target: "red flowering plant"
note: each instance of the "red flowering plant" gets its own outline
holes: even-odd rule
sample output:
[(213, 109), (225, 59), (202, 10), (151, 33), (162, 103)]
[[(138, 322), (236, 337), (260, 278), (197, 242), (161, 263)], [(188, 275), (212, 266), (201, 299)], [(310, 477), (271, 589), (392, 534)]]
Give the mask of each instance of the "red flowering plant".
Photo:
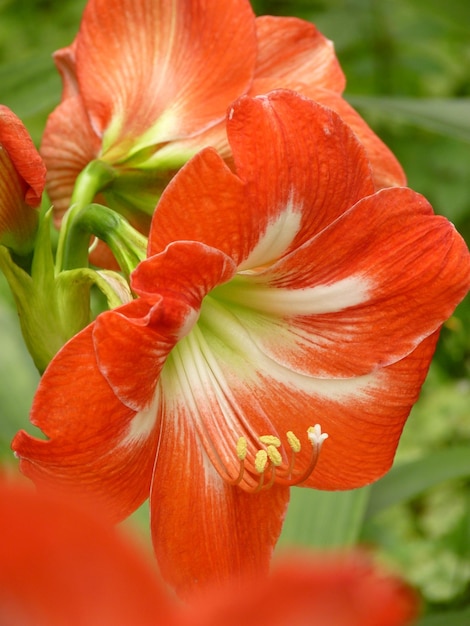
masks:
[(281, 529), (292, 485), (332, 490), (354, 488), (374, 481), (390, 468), (402, 428), (425, 378), (441, 325), (470, 288), (470, 256), (462, 238), (445, 218), (435, 215), (425, 198), (405, 187), (377, 190), (365, 150), (348, 125), (335, 112), (291, 91), (281, 90), (257, 97), (244, 96), (230, 107), (226, 124), (233, 160), (233, 170), (213, 148), (203, 149), (180, 170), (165, 189), (152, 220), (147, 255), (130, 276), (135, 300), (102, 314), (61, 349), (45, 371), (34, 401), (30, 420), (47, 435), (47, 441), (19, 432), (12, 443), (23, 472), (38, 484), (50, 484), (101, 501), (115, 521), (125, 518), (150, 496), (152, 539), (163, 577), (181, 593), (188, 594), (199, 585), (265, 572)]
[[(297, 559), (266, 577), (294, 486), (335, 491), (351, 489), (376, 481), (390, 468), (405, 421), (425, 379), (441, 326), (470, 288), (470, 255), (463, 240), (448, 220), (434, 214), (427, 200), (408, 188), (399, 162), (343, 97), (345, 80), (331, 44), (312, 24), (293, 18), (255, 17), (248, 0), (116, 0), (89, 0), (75, 41), (54, 55), (63, 83), (62, 101), (48, 119), (39, 155), (21, 121), (5, 107), (0, 108), (0, 265), (16, 298), (25, 341), (42, 376), (31, 410), (31, 421), (46, 437), (37, 438), (21, 430), (11, 443), (22, 470), (41, 490), (34, 502), (0, 490), (0, 582), (0, 621), (63, 623), (72, 612), (78, 623), (159, 623), (187, 625), (258, 621), (260, 612), (271, 626), (313, 621), (339, 626), (400, 626), (415, 615), (415, 598), (394, 583), (379, 581), (368, 562), (321, 557), (321, 566)], [(151, 538), (162, 576), (196, 611), (176, 609), (148, 568), (116, 542), (109, 525), (127, 517), (149, 498)], [(91, 501), (104, 523), (96, 532), (78, 511), (68, 512), (50, 500), (49, 489), (68, 499)], [(45, 164), (52, 209), (37, 211), (44, 187)], [(98, 580), (107, 578), (99, 604), (80, 601), (99, 589)], [(50, 536), (49, 506), (59, 522), (59, 530)], [(52, 215), (59, 230), (56, 246), (51, 237)], [(105, 294), (93, 308), (92, 287)], [(60, 599), (51, 606), (49, 580)], [(272, 593), (280, 600), (276, 607), (265, 605)], [(48, 556), (32, 547), (44, 540)], [(92, 263), (114, 270), (93, 270)], [(107, 606), (114, 593), (120, 602)], [(33, 566), (23, 575), (28, 557)]]
[[(125, 215), (138, 229), (147, 234), (151, 217), (158, 197), (175, 172), (202, 147), (213, 146), (230, 162), (231, 158), (225, 131), (225, 113), (232, 100), (243, 94), (256, 95), (277, 88), (293, 89), (338, 111), (357, 133), (366, 148), (373, 167), (375, 184), (379, 187), (406, 183), (403, 171), (393, 155), (342, 97), (345, 80), (331, 44), (312, 24), (293, 18), (255, 17), (248, 0), (179, 0), (170, 4), (164, 0), (88, 0), (78, 35), (71, 45), (54, 54), (63, 82), (62, 102), (49, 118), (40, 149), (48, 168), (48, 192), (53, 203), (57, 224), (72, 204), (77, 210), (96, 199)], [(101, 246), (91, 258), (100, 265), (110, 262)]]
[(396, 578), (383, 572), (362, 554), (292, 556), (276, 564), (271, 577), (244, 580), (241, 587), (228, 583), (224, 588), (212, 587), (184, 607), (168, 594), (145, 552), (128, 534), (111, 527), (104, 516), (56, 494), (40, 495), (14, 481), (1, 480), (0, 486), (0, 623), (4, 626), (130, 626), (205, 626), (267, 624), (271, 626), (291, 626), (295, 624), (326, 624), (332, 626), (405, 626), (416, 615), (417, 599), (414, 593)]

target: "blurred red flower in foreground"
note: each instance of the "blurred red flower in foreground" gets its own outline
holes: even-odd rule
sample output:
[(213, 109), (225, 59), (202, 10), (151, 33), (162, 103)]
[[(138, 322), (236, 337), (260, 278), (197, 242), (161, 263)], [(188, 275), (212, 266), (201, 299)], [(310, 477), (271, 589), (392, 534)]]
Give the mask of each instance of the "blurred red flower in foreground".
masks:
[(0, 481), (0, 623), (4, 626), (219, 626), (360, 626), (405, 626), (416, 613), (416, 597), (403, 583), (378, 571), (361, 555), (294, 557), (277, 564), (271, 576), (244, 581), (240, 584), (211, 589), (185, 606), (170, 598), (141, 548), (131, 538), (107, 525), (97, 514), (50, 494), (40, 496), (23, 485)]
[(162, 575), (180, 591), (238, 575), (266, 570), (283, 522), (291, 485), (328, 489), (349, 489), (372, 482), (390, 469), (402, 428), (426, 375), (440, 327), (470, 288), (470, 256), (464, 242), (447, 219), (435, 215), (425, 198), (405, 187), (376, 191), (365, 152), (350, 129), (335, 113), (290, 91), (277, 91), (265, 96), (240, 98), (229, 112), (227, 126), (236, 174), (211, 147), (196, 155), (167, 186), (153, 218), (147, 258), (131, 276), (135, 301), (104, 313), (62, 348), (43, 375), (32, 409), (31, 421), (45, 433), (47, 441), (19, 432), (12, 445), (21, 458), (21, 470), (38, 483), (53, 482), (98, 498), (117, 520), (127, 516), (150, 496), (152, 536)]
[(79, 507), (63, 495), (59, 498), (51, 494), (39, 494), (22, 484), (0, 480), (0, 625), (5, 626), (151, 626), (170, 624), (170, 603), (152, 565), (151, 560), (141, 553), (136, 544), (125, 538), (115, 529), (98, 516), (99, 510), (90, 511)]
[(19, 118), (6, 106), (0, 105), (0, 243), (12, 249), (16, 252), (25, 254), (31, 249), (38, 220), (38, 213), (34, 209), (38, 207), (41, 201), (41, 196), (45, 186), (46, 168), (28, 132)]
[(244, 581), (240, 590), (228, 585), (220, 589), (211, 589), (191, 604), (187, 611), (188, 618), (181, 626), (402, 626), (413, 623), (418, 608), (417, 597), (403, 582), (380, 572), (365, 555), (358, 553), (347, 554), (307, 553), (285, 556), (275, 563), (271, 575)]

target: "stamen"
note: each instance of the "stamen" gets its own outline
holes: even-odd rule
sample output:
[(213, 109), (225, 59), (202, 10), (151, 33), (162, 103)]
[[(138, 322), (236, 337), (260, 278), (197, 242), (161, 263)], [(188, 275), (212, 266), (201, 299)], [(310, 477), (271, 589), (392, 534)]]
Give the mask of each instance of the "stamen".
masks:
[(271, 444), (272, 445), (268, 445), (266, 451), (269, 459), (272, 465), (271, 473), (271, 477), (268, 484), (265, 485), (266, 489), (271, 487), (274, 483), (276, 475), (276, 467), (279, 467), (282, 463), (283, 459), (279, 451), (275, 446)]
[(311, 460), (307, 468), (303, 474), (295, 478), (291, 484), (293, 485), (302, 483), (310, 476), (316, 466), (323, 443), (328, 437), (328, 433), (321, 433), (321, 425), (317, 424), (313, 427), (309, 427), (307, 431), (307, 435), (313, 449), (313, 452)]
[(267, 450), (258, 450), (258, 451), (255, 456), (255, 463), (254, 461), (256, 471), (261, 474), (263, 474), (266, 468), (266, 467), (268, 460), (268, 455), (266, 451)]
[(277, 448), (272, 445), (268, 445), (266, 450), (267, 454), (268, 457), (272, 464), (276, 467), (280, 466), (282, 463), (282, 457), (280, 453)]
[[(312, 453), (310, 461), (305, 470), (300, 474), (294, 472), (296, 459), (302, 448), (299, 438), (291, 430), (286, 433), (287, 443), (291, 450), (288, 467), (282, 468), (285, 456), (279, 449), (282, 444), (280, 439), (273, 435), (262, 435), (258, 439), (265, 447), (257, 451), (254, 458), (254, 468), (259, 477), (259, 483), (254, 487), (249, 487), (246, 483), (243, 488), (254, 493), (258, 492), (262, 489), (268, 489), (276, 482), (288, 486), (298, 485), (306, 481), (315, 468), (323, 443), (328, 437), (328, 433), (322, 433), (320, 424), (316, 424), (307, 429), (307, 438), (312, 447)], [(240, 471), (233, 484), (240, 484), (244, 476), (245, 469), (245, 461), (248, 451), (248, 445), (246, 437), (239, 437), (236, 446), (236, 453), (240, 463)], [(268, 469), (270, 471), (268, 483), (266, 482)]]
[(247, 441), (245, 437), (240, 437), (237, 442), (236, 447), (236, 454), (240, 461), (244, 461), (246, 457), (247, 453)]
[(279, 438), (275, 436), (271, 435), (264, 435), (259, 437), (259, 441), (264, 444), (267, 445), (271, 445), (276, 447), (277, 448), (281, 446), (281, 442)]
[(301, 449), (301, 445), (299, 440), (295, 434), (291, 431), (287, 431), (286, 435), (288, 442), (294, 453), (298, 453)]
[(287, 475), (288, 479), (291, 479), (292, 474), (295, 464), (296, 454), (300, 452), (301, 448), (301, 443), (297, 437), (291, 430), (286, 433), (287, 440), (292, 450), (292, 453), (287, 471)]
[(255, 456), (255, 463), (254, 461), (256, 471), (261, 475), (259, 483), (255, 489), (254, 488), (254, 493), (259, 492), (263, 487), (265, 476), (265, 472), (266, 466), (268, 462), (268, 456), (266, 450), (258, 450)]
[(244, 465), (244, 461), (246, 457), (247, 453), (247, 441), (245, 437), (240, 437), (237, 442), (236, 447), (236, 452), (237, 456), (240, 461), (239, 473), (236, 479), (234, 484), (239, 484), (243, 477), (245, 469)]

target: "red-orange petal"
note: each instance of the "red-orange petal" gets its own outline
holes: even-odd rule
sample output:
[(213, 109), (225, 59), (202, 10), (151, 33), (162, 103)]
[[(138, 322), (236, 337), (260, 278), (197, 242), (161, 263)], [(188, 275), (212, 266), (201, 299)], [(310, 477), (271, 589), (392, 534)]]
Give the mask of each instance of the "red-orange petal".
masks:
[(288, 554), (275, 563), (271, 575), (266, 578), (256, 576), (246, 580), (241, 587), (235, 591), (232, 585), (211, 588), (194, 600), (180, 626), (240, 626), (257, 626), (261, 623), (273, 626), (291, 626), (295, 624), (317, 624), (321, 626), (408, 626), (418, 614), (418, 597), (401, 579), (380, 570), (366, 555), (360, 553), (342, 554), (304, 554)]
[(243, 576), (266, 575), (274, 546), (279, 536), (289, 497), (289, 488), (275, 486), (268, 492), (249, 494), (224, 482), (210, 464), (192, 424), (192, 416), (189, 408), (180, 407), (179, 411), (166, 410), (158, 457), (156, 462), (151, 494), (151, 526), (155, 552), (163, 576), (183, 597), (209, 583), (231, 580), (237, 583)]
[[(135, 411), (144, 410), (151, 402), (155, 392), (161, 370), (168, 355), (177, 342), (190, 332), (198, 317), (203, 298), (218, 284), (231, 278), (235, 270), (233, 262), (221, 252), (196, 242), (173, 242), (165, 251), (141, 263), (133, 275), (132, 285), (136, 293), (145, 296), (115, 310), (106, 312), (99, 316), (94, 325), (93, 334), (94, 348), (99, 369), (116, 395), (122, 402)], [(133, 367), (143, 375), (137, 376), (129, 375), (129, 354), (133, 354)]]
[(290, 82), (305, 83), (313, 88), (331, 90), (338, 94), (343, 92), (345, 85), (345, 78), (334, 51), (334, 44), (320, 33), (314, 24), (297, 18), (285, 17), (261, 16), (256, 19), (258, 46), (258, 54), (255, 75), (255, 79), (269, 79), (278, 83), (271, 88), (290, 88)]
[(175, 241), (168, 244), (163, 252), (150, 257), (142, 262), (133, 273), (131, 279), (132, 289), (141, 296), (151, 299), (157, 295), (161, 295), (171, 299), (179, 297), (196, 310), (200, 308), (202, 300), (214, 287), (231, 279), (235, 273), (236, 267), (232, 259), (222, 251), (204, 243), (191, 240), (187, 241)]
[(160, 425), (158, 396), (150, 407), (140, 412), (133, 411), (119, 401), (100, 372), (96, 362), (92, 338), (93, 326), (89, 326), (67, 343), (52, 361), (42, 378), (32, 406), (31, 422), (43, 431), (48, 440), (38, 439), (21, 430), (13, 440), (12, 448), (19, 457), (22, 472), (38, 484), (53, 484), (62, 489), (84, 497), (102, 501), (114, 519), (123, 519), (135, 510), (148, 496)]
[(59, 225), (64, 213), (69, 207), (72, 194), (77, 176), (87, 164), (98, 156), (101, 143), (101, 139), (93, 130), (81, 99), (76, 96), (71, 96), (63, 101), (49, 117), (45, 129), (40, 150), (47, 167), (47, 190), (54, 207), (54, 216), (57, 227)]
[(277, 388), (276, 425), (279, 432), (285, 432), (293, 422), (295, 413), (296, 428), (302, 433), (314, 422), (320, 424), (323, 431), (329, 435), (322, 447), (316, 467), (304, 486), (328, 490), (353, 489), (370, 483), (380, 478), (391, 468), (400, 436), (413, 404), (417, 401), (433, 355), (438, 332), (426, 339), (407, 357), (390, 366), (356, 379), (341, 381), (316, 381), (311, 381), (313, 393), (296, 389), (295, 384), (283, 383), (271, 387), (265, 382), (266, 402)]
[(200, 241), (224, 251), (238, 264), (247, 263), (253, 252), (261, 264), (265, 264), (299, 246), (328, 225), (360, 199), (374, 190), (368, 161), (360, 144), (352, 132), (334, 112), (292, 92), (279, 91), (255, 98), (243, 97), (235, 103), (229, 114), (227, 126), (236, 166), (236, 176), (227, 168), (217, 154), (209, 149), (199, 154), (181, 170), (165, 190), (153, 218), (149, 242), (149, 253), (153, 254), (163, 249), (171, 241), (181, 239)]
[(25, 186), (23, 200), (32, 208), (38, 207), (40, 203), (45, 184), (46, 168), (27, 130), (19, 118), (6, 106), (0, 104), (0, 145), (6, 152), (20, 178), (24, 181)]
[(406, 188), (389, 188), (363, 199), (308, 242), (264, 271), (237, 276), (235, 280), (217, 290), (217, 297), (236, 308), (236, 315), (264, 352), (286, 367), (318, 378), (344, 378), (361, 375), (390, 364), (406, 356), (427, 336), (434, 332), (451, 314), (470, 289), (470, 255), (464, 240), (444, 217), (433, 215), (431, 206), (422, 196)]
[[(253, 96), (265, 93), (280, 88), (293, 89), (303, 92), (304, 86), (308, 97), (311, 90), (332, 90), (336, 95), (343, 92), (345, 81), (344, 76), (335, 54), (332, 42), (325, 38), (313, 24), (296, 18), (286, 18), (266, 16), (256, 18), (258, 45), (257, 63), (254, 82), (248, 93)], [(194, 155), (197, 151), (209, 146), (213, 147), (226, 159), (230, 159), (230, 149), (226, 135), (224, 122), (220, 122), (197, 136), (173, 142), (158, 151), (158, 160), (164, 160), (171, 155), (186, 154)]]
[(277, 244), (271, 243), (271, 258), (264, 258), (260, 264), (266, 263), (279, 257), (298, 247), (332, 222), (361, 198), (371, 193), (374, 189), (368, 160), (362, 147), (347, 125), (332, 111), (291, 91), (279, 90), (257, 98), (244, 97), (235, 102), (228, 116), (227, 131), (232, 150), (237, 174), (245, 183), (248, 204), (254, 205), (262, 224), (260, 235), (264, 236), (277, 221), (277, 241), (284, 239), (291, 230), (293, 235), (284, 250)]
[(25, 197), (26, 185), (18, 173), (7, 152), (0, 143), (0, 243), (20, 253), (30, 253), (38, 220), (38, 212), (25, 203)]
[(149, 257), (162, 251), (173, 241), (182, 240), (196, 241), (221, 250), (238, 262), (248, 254), (258, 239), (258, 228), (254, 228), (255, 217), (247, 210), (243, 183), (233, 173), (213, 149), (207, 148), (186, 164), (169, 184), (161, 197), (153, 217), (149, 239), (148, 253)]
[(333, 44), (320, 33), (313, 24), (294, 18), (277, 18), (269, 16), (263, 16), (256, 19), (259, 45), (257, 67), (254, 82), (249, 94), (253, 96), (281, 88), (294, 90), (319, 103), (328, 106), (338, 113), (346, 123), (350, 125), (364, 146), (372, 165), (373, 175), (377, 188), (395, 185), (406, 185), (406, 178), (401, 166), (389, 148), (383, 143), (362, 118), (348, 103), (342, 96), (345, 85), (345, 79), (335, 54)]
[(333, 92), (324, 90), (312, 90), (302, 87), (298, 90), (303, 94), (322, 104), (331, 108), (340, 115), (344, 122), (350, 126), (361, 142), (371, 163), (373, 177), (377, 189), (392, 186), (406, 186), (406, 176), (402, 167), (393, 153), (368, 125), (355, 109), (343, 98)]
[(76, 73), (76, 40), (71, 45), (56, 51), (53, 56), (56, 66), (61, 76), (63, 85), (62, 100), (75, 96), (79, 94), (79, 88)]
[[(290, 89), (306, 97), (335, 111), (354, 132), (363, 146), (371, 165), (372, 174), (376, 189), (391, 186), (402, 186), (406, 184), (406, 176), (402, 167), (393, 153), (368, 125), (355, 109), (341, 95), (331, 90), (319, 88), (314, 84), (309, 84), (296, 80), (294, 75), (279, 80), (276, 76), (255, 80), (250, 91), (250, 95), (265, 94), (278, 88)], [(222, 150), (226, 149), (219, 139)], [(212, 133), (215, 135), (215, 128)]]
[[(216, 0), (137, 0), (91, 0), (86, 7), (76, 43), (76, 68), (81, 92), (94, 129), (104, 133), (113, 124), (112, 137), (104, 140), (106, 144), (127, 140), (132, 143), (145, 133), (149, 139), (140, 141), (139, 147), (176, 139), (201, 131), (223, 117), (229, 103), (248, 88), (252, 80), (256, 54), (255, 20), (248, 0), (236, 0), (222, 4)], [(127, 155), (125, 145), (121, 156)], [(152, 128), (159, 121), (158, 129)]]
[(41, 626), (98, 626), (111, 625), (116, 626), (170, 624), (175, 609), (168, 598), (153, 566), (138, 544), (109, 525), (100, 507), (92, 509), (79, 507), (70, 497), (56, 494), (41, 494), (19, 482), (8, 482), (4, 480), (0, 484), (0, 622), (4, 625)]

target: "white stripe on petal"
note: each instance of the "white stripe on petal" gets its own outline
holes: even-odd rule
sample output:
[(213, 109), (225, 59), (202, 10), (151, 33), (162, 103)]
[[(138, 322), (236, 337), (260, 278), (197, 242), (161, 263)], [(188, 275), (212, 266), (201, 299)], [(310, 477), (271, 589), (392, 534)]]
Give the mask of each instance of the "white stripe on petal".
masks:
[(267, 265), (280, 257), (286, 250), (294, 239), (300, 228), (302, 216), (302, 211), (294, 205), (292, 197), (288, 202), (284, 210), (276, 216), (274, 220), (268, 224), (266, 230), (246, 260), (240, 264), (239, 271), (248, 271), (263, 265)]
[(263, 364), (260, 356), (260, 365), (264, 365), (264, 371), (273, 379), (277, 381), (281, 384), (315, 397), (340, 403), (346, 403), (356, 400), (366, 400), (377, 383), (378, 374), (380, 370), (364, 375), (355, 377), (338, 379), (314, 377), (305, 375), (300, 372), (290, 369), (266, 357)]
[(151, 403), (147, 408), (140, 411), (135, 415), (129, 425), (127, 433), (119, 445), (123, 446), (132, 445), (145, 440), (150, 436), (156, 424), (159, 410), (161, 395), (159, 386), (157, 385), (155, 394)]
[[(234, 384), (243, 384), (247, 386), (259, 385), (258, 373), (260, 372), (281, 383), (311, 395), (341, 402), (349, 399), (367, 397), (369, 386), (375, 381), (375, 372), (358, 377), (332, 378), (325, 372), (319, 371), (317, 376), (303, 372), (300, 364), (295, 367), (282, 359), (282, 352), (286, 351), (290, 354), (297, 349), (301, 352), (296, 344), (300, 334), (291, 333), (288, 326), (277, 328), (278, 334), (282, 334), (282, 341), (279, 358), (275, 359), (273, 354), (267, 353), (265, 347), (259, 346), (256, 336), (230, 311), (215, 301), (210, 299), (205, 302), (202, 315), (204, 322), (203, 334), (206, 340), (216, 348), (216, 353), (227, 363), (231, 363), (231, 372)], [(312, 342), (313, 336), (307, 332), (306, 337)], [(273, 326), (267, 326), (268, 332), (273, 333)], [(318, 343), (322, 343), (322, 338), (317, 336)]]
[(257, 311), (282, 316), (300, 316), (321, 314), (337, 312), (366, 302), (370, 298), (371, 286), (370, 281), (364, 276), (352, 276), (342, 279), (330, 284), (300, 289), (277, 288), (273, 286), (258, 283), (244, 275), (223, 286), (216, 293), (223, 294), (224, 300), (239, 304), (247, 308), (251, 308)]

